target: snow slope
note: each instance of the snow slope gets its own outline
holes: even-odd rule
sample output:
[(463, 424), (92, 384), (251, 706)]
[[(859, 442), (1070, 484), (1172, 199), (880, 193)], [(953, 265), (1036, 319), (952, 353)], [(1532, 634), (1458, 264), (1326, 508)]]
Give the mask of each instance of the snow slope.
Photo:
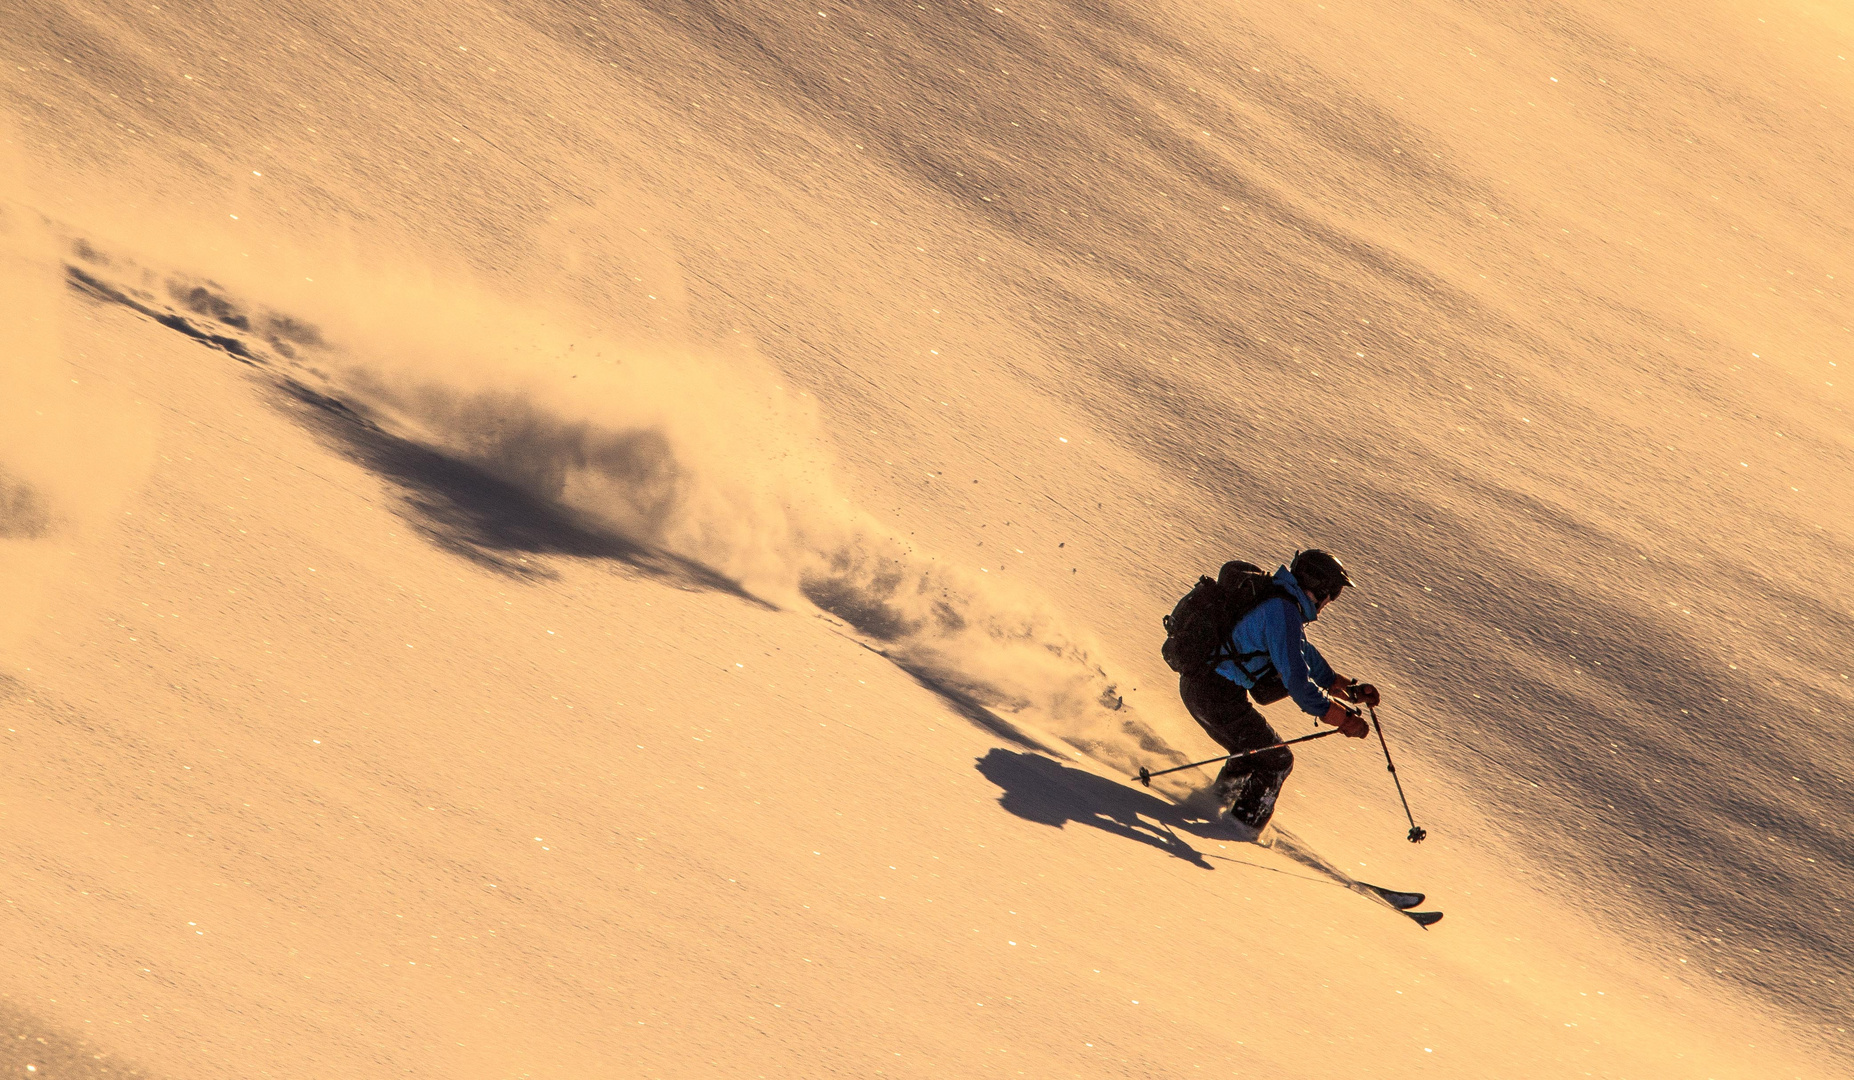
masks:
[[(1461, 5), (824, 5), (230, 5), (202, 13), (24, 4), (8, 15), (3, 474), (5, 790), (9, 955), (0, 973), (10, 1063), (98, 1075), (1175, 1075), (1832, 1076), (1846, 1070), (1850, 588), (1844, 203), (1833, 147), (1848, 142), (1847, 26), (1811, 8), (1705, 8), (1673, 25), (1647, 11)], [(1325, 740), (1302, 751), (1272, 848), (1243, 843), (1179, 805), (1201, 773), (1150, 794), (1124, 782), (1132, 768), (1209, 756), (1156, 658), (1156, 620), (1193, 576), (1233, 554), (1265, 560), (1314, 542), (1338, 551), (1364, 584), (1315, 628), (1342, 670), (1372, 675), (1427, 844), (1411, 847), (1374, 745)], [(1354, 877), (1428, 892), (1450, 917), (1429, 933), (1347, 886)]]

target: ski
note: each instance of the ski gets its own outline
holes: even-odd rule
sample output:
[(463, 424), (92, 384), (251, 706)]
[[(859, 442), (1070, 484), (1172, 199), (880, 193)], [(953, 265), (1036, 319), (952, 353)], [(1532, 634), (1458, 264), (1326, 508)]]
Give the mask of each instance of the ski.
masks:
[(1365, 883), (1359, 883), (1383, 899), (1392, 906), (1400, 910), (1407, 910), (1422, 904), (1426, 898), (1423, 893), (1401, 892)]
[(1439, 911), (1418, 912), (1411, 909), (1423, 903), (1426, 898), (1423, 893), (1401, 892), (1362, 882), (1356, 883), (1374, 894), (1421, 926), (1428, 928), (1443, 919), (1443, 913)]

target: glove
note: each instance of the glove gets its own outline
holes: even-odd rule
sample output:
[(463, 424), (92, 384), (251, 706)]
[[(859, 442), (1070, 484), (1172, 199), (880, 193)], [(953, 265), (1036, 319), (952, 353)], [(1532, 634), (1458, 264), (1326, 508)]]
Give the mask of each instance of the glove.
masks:
[(1380, 704), (1381, 697), (1376, 687), (1372, 684), (1355, 681), (1343, 676), (1338, 676), (1329, 691), (1335, 696), (1342, 696), (1348, 701), (1365, 704), (1373, 708)]
[(1337, 702), (1333, 702), (1321, 720), (1338, 728), (1345, 736), (1353, 738), (1365, 738), (1369, 733), (1369, 727), (1356, 711), (1349, 709)]

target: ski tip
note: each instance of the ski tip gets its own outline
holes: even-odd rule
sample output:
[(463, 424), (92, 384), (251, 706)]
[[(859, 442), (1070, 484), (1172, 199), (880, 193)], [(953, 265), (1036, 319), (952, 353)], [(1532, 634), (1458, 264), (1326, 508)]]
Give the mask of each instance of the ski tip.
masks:
[(1363, 886), (1395, 908), (1402, 910), (1413, 908), (1423, 903), (1426, 898), (1425, 894), (1412, 892), (1402, 892), (1366, 883), (1360, 882)]
[(1428, 928), (1443, 919), (1443, 913), (1439, 911), (1423, 912), (1403, 911), (1404, 914), (1419, 925)]

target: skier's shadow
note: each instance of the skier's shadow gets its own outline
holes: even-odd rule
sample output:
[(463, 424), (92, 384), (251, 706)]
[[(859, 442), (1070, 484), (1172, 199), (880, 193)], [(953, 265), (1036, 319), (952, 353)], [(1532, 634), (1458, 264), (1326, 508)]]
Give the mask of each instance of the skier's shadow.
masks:
[(1172, 803), (1086, 771), (1068, 768), (1042, 755), (994, 748), (974, 764), (978, 772), (1003, 790), (998, 802), (1004, 809), (1024, 819), (1061, 828), (1071, 821), (1150, 845), (1204, 869), (1213, 869), (1209, 861), (1176, 831), (1190, 826), (1185, 815)]

